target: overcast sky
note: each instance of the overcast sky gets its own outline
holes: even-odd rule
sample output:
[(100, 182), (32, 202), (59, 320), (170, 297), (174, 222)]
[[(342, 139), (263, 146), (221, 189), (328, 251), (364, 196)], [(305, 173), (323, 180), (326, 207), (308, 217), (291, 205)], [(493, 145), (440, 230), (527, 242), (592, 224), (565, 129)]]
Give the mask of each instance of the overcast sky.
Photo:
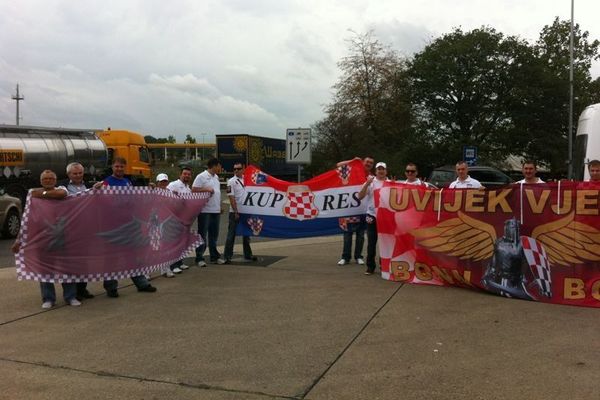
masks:
[[(363, 33), (372, 29), (381, 41), (408, 56), (422, 49), (428, 42), (458, 26), (466, 30), (488, 25), (502, 32), (534, 41), (544, 25), (551, 24), (555, 16), (570, 19), (570, 0), (432, 0), (428, 1), (388, 0), (188, 0), (155, 1), (151, 0), (88, 1), (82, 0), (0, 0), (0, 123), (15, 124), (15, 102), (11, 100), (17, 81), (26, 100), (21, 103), (22, 124), (86, 128), (121, 128), (161, 137), (173, 134), (181, 141), (188, 133), (201, 141), (212, 142), (215, 134), (245, 133), (284, 138), (285, 128), (308, 127), (323, 116), (323, 106), (331, 100), (331, 88), (340, 74), (336, 64), (346, 53), (349, 30)], [(595, 39), (600, 39), (600, 0), (576, 0), (575, 21)], [(592, 72), (594, 77), (600, 76), (600, 63), (595, 62)]]

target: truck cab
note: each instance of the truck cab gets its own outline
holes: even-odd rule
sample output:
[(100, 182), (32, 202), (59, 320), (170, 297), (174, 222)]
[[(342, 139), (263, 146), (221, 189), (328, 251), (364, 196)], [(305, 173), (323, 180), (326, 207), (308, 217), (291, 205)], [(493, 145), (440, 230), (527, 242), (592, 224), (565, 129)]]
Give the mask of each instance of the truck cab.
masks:
[(575, 142), (573, 164), (573, 178), (580, 181), (589, 180), (589, 172), (586, 167), (588, 162), (592, 160), (600, 160), (600, 103), (587, 107), (579, 117)]
[(125, 173), (132, 181), (136, 185), (147, 185), (151, 178), (150, 153), (144, 138), (141, 134), (124, 130), (113, 130), (109, 128), (98, 133), (99, 138), (106, 144), (108, 155), (108, 166), (112, 165), (112, 160), (116, 157), (123, 157), (127, 162)]

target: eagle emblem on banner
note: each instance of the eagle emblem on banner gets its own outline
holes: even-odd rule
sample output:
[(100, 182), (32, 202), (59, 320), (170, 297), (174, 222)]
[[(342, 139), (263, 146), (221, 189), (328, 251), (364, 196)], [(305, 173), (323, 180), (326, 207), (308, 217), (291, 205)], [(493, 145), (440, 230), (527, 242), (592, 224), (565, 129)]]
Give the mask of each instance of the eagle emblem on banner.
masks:
[(134, 216), (131, 221), (124, 224), (113, 230), (97, 233), (97, 235), (104, 238), (108, 243), (125, 246), (144, 247), (150, 245), (153, 251), (158, 251), (160, 248), (161, 241), (171, 241), (178, 240), (184, 229), (184, 225), (175, 218), (171, 216), (160, 222), (157, 214), (154, 211), (150, 216), (148, 221), (142, 220)]
[(600, 231), (593, 227), (574, 220), (574, 211), (558, 220), (538, 226), (531, 232), (531, 236), (519, 236), (520, 225), (515, 218), (507, 220), (504, 225), (504, 235), (499, 239), (493, 225), (480, 221), (459, 211), (457, 217), (441, 222), (432, 227), (411, 230), (411, 233), (419, 245), (433, 252), (443, 253), (463, 260), (482, 261), (490, 260), (483, 275), (482, 284), (489, 290), (508, 297), (534, 298), (530, 291), (532, 285), (536, 285), (540, 294), (551, 298), (551, 266), (566, 266), (600, 260)]

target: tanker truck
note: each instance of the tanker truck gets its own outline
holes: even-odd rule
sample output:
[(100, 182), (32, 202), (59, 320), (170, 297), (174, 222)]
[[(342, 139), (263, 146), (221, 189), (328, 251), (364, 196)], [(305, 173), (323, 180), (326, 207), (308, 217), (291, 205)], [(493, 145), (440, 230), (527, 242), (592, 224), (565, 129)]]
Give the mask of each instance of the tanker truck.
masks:
[(113, 158), (119, 156), (128, 160), (126, 174), (137, 184), (144, 185), (148, 183), (151, 173), (148, 149), (142, 136), (134, 132), (111, 130), (48, 128), (42, 127), (7, 125), (0, 125), (0, 186), (7, 193), (24, 201), (29, 188), (39, 187), (39, 176), (44, 169), (51, 169), (56, 173), (59, 180), (66, 178), (66, 165), (72, 162), (80, 162), (84, 167), (84, 179), (91, 182), (99, 180), (110, 174), (110, 166)]

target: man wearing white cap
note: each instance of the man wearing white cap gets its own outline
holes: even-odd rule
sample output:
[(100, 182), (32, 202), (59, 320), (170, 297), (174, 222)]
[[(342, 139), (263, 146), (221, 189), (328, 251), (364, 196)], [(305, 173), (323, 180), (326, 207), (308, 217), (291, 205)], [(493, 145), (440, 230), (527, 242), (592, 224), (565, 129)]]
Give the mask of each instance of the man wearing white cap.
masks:
[(367, 227), (367, 261), (366, 259), (367, 268), (364, 275), (371, 275), (375, 271), (376, 265), (375, 259), (377, 239), (376, 210), (374, 199), (374, 194), (375, 190), (379, 189), (383, 186), (384, 182), (388, 181), (387, 176), (387, 166), (385, 162), (378, 162), (375, 167), (375, 176), (369, 176), (359, 192), (358, 197), (361, 200), (366, 197), (367, 205), (367, 213), (366, 217)]
[(157, 175), (156, 180), (156, 187), (163, 189), (167, 189), (167, 187), (169, 184), (169, 180), (168, 175), (164, 173), (161, 173)]
[[(183, 271), (179, 267), (178, 263), (182, 262), (180, 260), (169, 267), (164, 267), (162, 270), (162, 274), (167, 277), (171, 278), (175, 276), (174, 273), (180, 273)], [(156, 177), (156, 187), (162, 189), (167, 190), (169, 183), (169, 179), (167, 174), (163, 173), (159, 173)]]

